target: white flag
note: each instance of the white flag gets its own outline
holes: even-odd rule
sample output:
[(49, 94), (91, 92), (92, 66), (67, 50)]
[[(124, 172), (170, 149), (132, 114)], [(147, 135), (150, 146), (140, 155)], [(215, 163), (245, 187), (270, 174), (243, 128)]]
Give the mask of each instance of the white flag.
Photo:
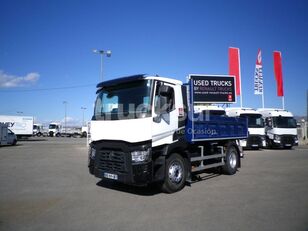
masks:
[(258, 52), (256, 64), (255, 70), (254, 83), (254, 94), (261, 95), (263, 94), (263, 81), (262, 64), (262, 60), (261, 51), (259, 48)]

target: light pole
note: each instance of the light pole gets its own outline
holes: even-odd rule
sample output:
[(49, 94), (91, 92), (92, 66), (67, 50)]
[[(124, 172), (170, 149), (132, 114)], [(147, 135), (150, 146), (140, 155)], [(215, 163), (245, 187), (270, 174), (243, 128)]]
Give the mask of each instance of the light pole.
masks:
[(63, 103), (65, 107), (65, 116), (64, 120), (65, 126), (65, 135), (66, 133), (66, 129), (67, 125), (66, 127), (67, 117), (66, 119), (67, 115), (67, 104), (68, 102), (67, 101), (63, 101)]
[(84, 111), (88, 108), (84, 107), (81, 107), (82, 113), (83, 111), (82, 116), (82, 126), (84, 126)]
[(110, 50), (106, 50), (108, 51), (94, 49), (93, 52), (97, 54), (100, 54), (101, 58), (100, 73), (100, 77), (102, 82), (103, 80), (103, 59), (104, 53), (107, 57), (111, 57), (111, 52)]

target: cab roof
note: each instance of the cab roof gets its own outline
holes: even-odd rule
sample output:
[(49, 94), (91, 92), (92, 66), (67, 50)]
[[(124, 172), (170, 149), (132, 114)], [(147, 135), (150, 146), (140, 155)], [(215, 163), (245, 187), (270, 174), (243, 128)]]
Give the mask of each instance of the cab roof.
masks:
[(146, 80), (148, 79), (152, 79), (167, 82), (171, 84), (178, 85), (182, 85), (182, 82), (178, 80), (157, 76), (149, 76), (145, 74), (136, 74), (138, 75), (134, 75), (122, 77), (115, 79), (102, 82), (97, 85), (97, 88), (108, 87), (118, 85), (118, 84), (132, 82), (144, 79)]

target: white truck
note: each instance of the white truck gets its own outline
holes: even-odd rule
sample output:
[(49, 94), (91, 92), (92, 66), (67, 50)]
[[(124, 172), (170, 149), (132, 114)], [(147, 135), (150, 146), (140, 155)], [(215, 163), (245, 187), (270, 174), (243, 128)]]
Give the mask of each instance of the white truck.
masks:
[(0, 123), (4, 123), (8, 125), (8, 127), (18, 138), (25, 137), (31, 137), (33, 134), (33, 117), (31, 116), (16, 116), (4, 115), (0, 115)]
[(3, 123), (0, 123), (0, 146), (5, 145), (16, 145), (17, 141), (17, 138), (15, 134), (9, 129), (8, 130), (8, 125)]
[(55, 137), (53, 136), (60, 137), (61, 135), (61, 131), (62, 127), (61, 123), (56, 122), (52, 122), (49, 124), (48, 135), (51, 137)]
[(298, 146), (297, 128), (297, 124), (295, 119), (293, 118), (293, 114), (287, 110), (271, 108), (263, 108), (256, 110), (261, 113), (265, 121), (265, 128), (267, 147), (278, 147), (291, 149), (294, 146)]
[(234, 117), (243, 117), (248, 118), (248, 128), (249, 134), (247, 139), (240, 140), (240, 143), (243, 148), (248, 148), (257, 149), (266, 147), (266, 143), (265, 128), (264, 121), (261, 113), (251, 108), (239, 108), (233, 107), (235, 108), (229, 107), (231, 108), (226, 108), (226, 112), (227, 116)]
[(44, 134), (43, 129), (43, 125), (41, 124), (35, 124), (37, 123), (33, 124), (33, 136), (39, 136), (37, 137), (43, 136), (43, 132)]
[(239, 144), (239, 140), (248, 137), (247, 118), (236, 118), (212, 115), (205, 116), (199, 111), (194, 111), (193, 107), (207, 99), (229, 102), (235, 98), (234, 83), (234, 77), (209, 76), (206, 80), (204, 76), (190, 75), (188, 84), (184, 84), (180, 81), (173, 79), (154, 76), (136, 75), (103, 82), (98, 85), (94, 114), (90, 123), (88, 136), (89, 142), (88, 165), (90, 173), (99, 178), (135, 185), (144, 186), (155, 182), (159, 184), (164, 192), (171, 193), (181, 190), (186, 184), (192, 182), (192, 175), (211, 168), (219, 168), (226, 174), (233, 175), (241, 165), (240, 159), (243, 155), (242, 149)]

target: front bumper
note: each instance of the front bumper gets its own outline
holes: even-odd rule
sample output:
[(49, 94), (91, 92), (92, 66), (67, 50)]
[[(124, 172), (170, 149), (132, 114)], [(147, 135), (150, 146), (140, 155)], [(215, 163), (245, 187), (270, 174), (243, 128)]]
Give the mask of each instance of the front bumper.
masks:
[(243, 148), (248, 148), (246, 149), (255, 148), (262, 148), (266, 146), (266, 144), (265, 137), (260, 135), (248, 135), (250, 136), (246, 139), (241, 140), (240, 143)]
[(137, 163), (133, 163), (131, 157), (131, 151), (138, 150), (146, 149), (150, 146), (150, 142), (145, 142), (134, 144), (123, 142), (99, 141), (91, 144), (90, 149), (95, 150), (95, 157), (89, 153), (89, 163), (88, 165), (90, 173), (99, 178), (112, 180), (120, 182), (127, 184), (143, 186), (148, 184), (152, 182), (153, 176), (153, 165), (150, 157), (149, 161)]
[(279, 139), (274, 139), (272, 143), (273, 146), (276, 147), (283, 148), (287, 147), (298, 146), (298, 140), (296, 136), (288, 135), (281, 135), (280, 134)]

